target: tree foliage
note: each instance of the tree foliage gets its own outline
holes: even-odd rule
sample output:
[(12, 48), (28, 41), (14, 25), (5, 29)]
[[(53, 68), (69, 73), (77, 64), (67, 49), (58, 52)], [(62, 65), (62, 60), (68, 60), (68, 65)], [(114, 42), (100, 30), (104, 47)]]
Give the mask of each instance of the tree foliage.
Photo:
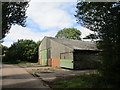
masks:
[(16, 62), (17, 60), (21, 61), (36, 62), (37, 62), (38, 58), (38, 44), (32, 40), (18, 40), (18, 42), (13, 43), (10, 48), (9, 48), (7, 53), (6, 56), (6, 60), (8, 60), (12, 62)]
[(62, 30), (58, 31), (57, 35), (54, 37), (61, 38), (65, 38), (70, 39), (81, 40), (80, 36), (81, 34), (81, 32), (75, 28), (65, 28)]
[(120, 72), (119, 74), (120, 66), (120, 30), (119, 32), (120, 28), (120, 2), (78, 2), (77, 7), (77, 14), (75, 15), (77, 19), (78, 23), (80, 23), (88, 28), (93, 31), (97, 32), (99, 37), (101, 41), (99, 42), (99, 46), (103, 51), (101, 55), (102, 55), (102, 61), (100, 71), (103, 76), (108, 80), (116, 85), (118, 85), (119, 82), (120, 84)]
[(38, 47), (41, 43), (40, 39), (38, 42), (37, 40), (37, 45)]
[(2, 55), (6, 55), (7, 51), (8, 51), (8, 47), (3, 45), (0, 46), (2, 49)]
[(17, 24), (23, 26), (25, 26), (25, 22), (27, 17), (26, 14), (26, 10), (28, 6), (28, 2), (2, 2), (2, 38), (4, 38), (6, 33), (8, 33), (12, 25), (13, 24)]

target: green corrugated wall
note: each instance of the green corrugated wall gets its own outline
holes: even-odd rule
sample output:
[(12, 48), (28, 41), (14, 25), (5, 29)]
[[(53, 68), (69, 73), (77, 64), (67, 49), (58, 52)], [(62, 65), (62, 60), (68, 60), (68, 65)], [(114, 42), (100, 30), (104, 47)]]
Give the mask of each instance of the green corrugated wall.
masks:
[(47, 50), (43, 50), (41, 51), (42, 55), (42, 65), (47, 65)]
[(71, 59), (60, 59), (60, 67), (63, 67), (73, 69), (74, 68), (73, 65), (73, 60)]

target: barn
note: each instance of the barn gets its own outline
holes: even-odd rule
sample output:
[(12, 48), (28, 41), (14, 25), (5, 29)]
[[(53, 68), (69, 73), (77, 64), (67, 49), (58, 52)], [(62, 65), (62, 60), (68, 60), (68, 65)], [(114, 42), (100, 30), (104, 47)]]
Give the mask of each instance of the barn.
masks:
[(86, 69), (95, 68), (96, 62), (100, 60), (99, 59), (98, 55), (99, 51), (97, 48), (95, 43), (91, 42), (78, 40), (62, 39), (50, 37), (44, 37), (39, 47), (39, 60), (38, 58), (39, 64), (44, 65), (52, 66), (57, 67), (61, 67), (73, 69)]

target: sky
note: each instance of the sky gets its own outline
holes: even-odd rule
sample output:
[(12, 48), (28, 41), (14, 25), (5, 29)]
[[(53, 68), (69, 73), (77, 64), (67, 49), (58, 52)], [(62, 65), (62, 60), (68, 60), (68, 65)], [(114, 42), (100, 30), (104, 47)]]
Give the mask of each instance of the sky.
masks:
[(55, 37), (55, 36), (59, 30), (61, 30), (65, 28), (76, 28), (81, 31), (82, 34), (81, 37), (82, 38), (88, 35), (93, 32), (77, 23), (76, 20), (75, 16), (73, 16), (77, 13), (74, 11), (78, 10), (76, 8), (77, 1), (73, 0), (31, 0), (29, 3), (29, 7), (28, 7), (26, 12), (26, 16), (28, 16), (26, 20), (26, 27), (24, 27), (17, 25), (13, 25), (10, 30), (10, 31), (4, 39), (3, 45), (10, 47), (11, 45), (19, 39), (27, 39), (34, 40), (36, 42), (43, 39), (45, 37), (43, 36)]

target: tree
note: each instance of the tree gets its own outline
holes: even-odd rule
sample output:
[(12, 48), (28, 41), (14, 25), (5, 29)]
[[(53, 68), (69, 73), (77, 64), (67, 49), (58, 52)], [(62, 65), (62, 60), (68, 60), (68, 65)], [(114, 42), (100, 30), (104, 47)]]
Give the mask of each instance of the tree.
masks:
[(120, 81), (120, 72), (119, 74), (120, 66), (120, 32), (120, 13), (120, 2), (78, 2), (77, 7), (77, 14), (75, 16), (77, 19), (78, 23), (80, 23), (93, 31), (97, 32), (100, 39), (100, 41), (98, 45), (103, 51), (101, 54), (102, 58), (102, 61), (101, 66), (99, 72), (104, 76), (107, 81), (113, 83), (117, 86)]
[(8, 53), (6, 55), (6, 59), (7, 59), (12, 62), (16, 62), (17, 60), (24, 61), (33, 62), (37, 62), (38, 60), (38, 44), (32, 40), (18, 40), (18, 42), (13, 43), (9, 49), (8, 48)]
[(38, 48), (41, 43), (40, 39), (38, 42), (37, 40), (37, 47), (38, 45)]
[(0, 43), (0, 60), (1, 60), (5, 57), (7, 52), (8, 52), (8, 47), (5, 46)]
[(8, 50), (8, 47), (1, 45), (2, 49), (2, 55), (4, 55), (5, 56)]
[(5, 36), (9, 31), (12, 25), (12, 24), (16, 24), (20, 25), (24, 27), (25, 26), (26, 18), (27, 18), (26, 13), (25, 13), (28, 6), (28, 2), (2, 2), (2, 38), (6, 37)]
[(65, 28), (62, 30), (58, 31), (57, 35), (54, 37), (61, 38), (66, 38), (70, 39), (81, 40), (81, 37), (80, 39), (81, 32), (75, 28)]

